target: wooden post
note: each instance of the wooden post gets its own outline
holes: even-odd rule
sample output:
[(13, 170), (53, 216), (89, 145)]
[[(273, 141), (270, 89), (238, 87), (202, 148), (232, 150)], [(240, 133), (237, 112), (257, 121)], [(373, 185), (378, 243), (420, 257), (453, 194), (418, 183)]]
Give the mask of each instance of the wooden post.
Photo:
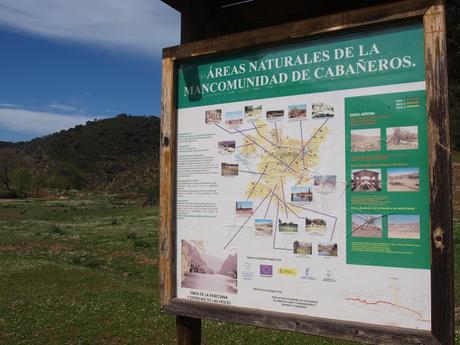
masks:
[(432, 315), (432, 332), (441, 345), (450, 345), (454, 343), (454, 306), (453, 283), (453, 240), (451, 174), (451, 160), (449, 126), (447, 64), (445, 25), (445, 8), (442, 0), (439, 3), (431, 7), (424, 16), (425, 34), (425, 47), (428, 121), (429, 140), (428, 147), (429, 151), (431, 202), (432, 265), (431, 274), (431, 292), (433, 296)]
[(201, 319), (192, 318), (183, 316), (176, 316), (176, 327), (177, 345), (201, 345)]

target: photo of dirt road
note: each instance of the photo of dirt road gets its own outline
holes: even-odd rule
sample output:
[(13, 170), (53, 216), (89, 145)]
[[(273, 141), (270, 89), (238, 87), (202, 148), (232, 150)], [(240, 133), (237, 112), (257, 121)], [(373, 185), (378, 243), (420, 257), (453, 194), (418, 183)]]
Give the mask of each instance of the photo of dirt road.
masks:
[(233, 154), (235, 151), (236, 145), (234, 140), (230, 141), (219, 141), (218, 144), (218, 153), (221, 154)]
[(415, 192), (420, 190), (420, 185), (419, 168), (389, 168), (387, 171), (388, 180), (387, 178), (387, 190), (393, 192)]
[(406, 127), (399, 127), (387, 128), (386, 132), (387, 150), (397, 150), (418, 149), (418, 126), (408, 126)]
[(314, 188), (316, 192), (323, 193), (331, 193), (335, 191), (336, 189), (336, 181), (337, 179), (335, 175), (317, 175), (319, 176), (314, 176)]
[(222, 116), (222, 110), (220, 109), (217, 109), (213, 110), (206, 110), (205, 113), (205, 123), (208, 124), (218, 124), (221, 122)]
[(249, 216), (252, 214), (253, 208), (253, 202), (251, 201), (236, 201), (236, 206), (235, 211), (237, 216)]
[(221, 165), (221, 175), (224, 176), (234, 176), (238, 175), (238, 164), (226, 163), (222, 162)]
[(332, 105), (322, 102), (318, 102), (320, 103), (313, 103), (312, 106), (312, 118), (315, 119), (327, 118), (334, 117), (335, 113), (334, 111), (334, 107)]
[(305, 220), (306, 228), (306, 232), (310, 233), (323, 235), (326, 233), (327, 229), (326, 222), (324, 219), (320, 218), (308, 218), (308, 216)]
[(235, 127), (240, 125), (243, 124), (243, 112), (241, 111), (233, 111), (231, 112), (226, 112), (225, 115), (225, 125), (231, 128), (231, 127)]
[(302, 241), (297, 241), (297, 240), (293, 242), (293, 254), (300, 255), (311, 255), (312, 253), (312, 243), (310, 243)]
[(307, 116), (306, 104), (301, 104), (297, 105), (290, 105), (288, 108), (288, 116), (289, 120), (306, 120)]
[(273, 220), (271, 219), (255, 219), (255, 234), (261, 236), (271, 236), (273, 233)]
[(351, 151), (354, 152), (381, 151), (381, 137), (379, 128), (368, 128), (370, 129), (351, 130)]
[(278, 109), (274, 110), (268, 110), (266, 113), (266, 118), (267, 120), (276, 121), (282, 120), (284, 116), (284, 110), (282, 109)]
[(335, 256), (335, 258), (338, 254), (338, 245), (335, 243), (319, 243), (318, 246), (318, 255), (321, 256)]
[(262, 113), (262, 105), (258, 105), (256, 106), (246, 106), (244, 107), (245, 113), (244, 111), (245, 119), (248, 121), (254, 121), (260, 118)]
[(382, 215), (378, 214), (352, 214), (352, 237), (359, 237), (378, 238), (382, 238)]
[(391, 238), (414, 239), (420, 239), (420, 215), (388, 215), (388, 237)]

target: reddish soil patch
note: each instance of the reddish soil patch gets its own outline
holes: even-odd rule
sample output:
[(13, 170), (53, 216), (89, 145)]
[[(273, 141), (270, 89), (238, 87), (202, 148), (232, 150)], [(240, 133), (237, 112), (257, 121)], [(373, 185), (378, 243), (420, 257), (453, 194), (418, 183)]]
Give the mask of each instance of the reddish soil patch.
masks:
[(73, 246), (66, 244), (57, 242), (53, 243), (49, 243), (42, 241), (36, 241), (38, 242), (33, 242), (25, 244), (14, 244), (0, 245), (0, 251), (9, 252), (22, 252), (34, 250), (44, 250), (61, 251), (65, 251), (73, 249)]
[(136, 258), (137, 263), (144, 266), (157, 265), (158, 263), (158, 259), (155, 259), (149, 258), (144, 255), (138, 255)]
[(25, 218), (25, 216), (22, 212), (21, 214), (21, 210), (9, 208), (0, 208), (0, 219), (8, 221), (13, 220), (21, 220)]
[(53, 243), (49, 244), (49, 248), (54, 251), (70, 250), (74, 248), (73, 247), (67, 244), (56, 242), (57, 243)]
[(28, 251), (32, 249), (32, 246), (28, 245), (0, 245), (0, 252), (7, 252), (24, 251)]

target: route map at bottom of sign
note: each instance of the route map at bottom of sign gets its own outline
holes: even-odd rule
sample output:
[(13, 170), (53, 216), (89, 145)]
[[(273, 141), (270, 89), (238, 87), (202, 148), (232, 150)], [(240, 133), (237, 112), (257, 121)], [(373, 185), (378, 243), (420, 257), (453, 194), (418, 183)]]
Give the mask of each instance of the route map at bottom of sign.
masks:
[(357, 302), (364, 305), (375, 305), (382, 304), (405, 310), (415, 314), (420, 318), (423, 317), (421, 313), (411, 308), (405, 306), (382, 300), (373, 301), (369, 301), (365, 299), (362, 299), (358, 297), (353, 298), (349, 297), (350, 298), (345, 298), (345, 300), (355, 302)]

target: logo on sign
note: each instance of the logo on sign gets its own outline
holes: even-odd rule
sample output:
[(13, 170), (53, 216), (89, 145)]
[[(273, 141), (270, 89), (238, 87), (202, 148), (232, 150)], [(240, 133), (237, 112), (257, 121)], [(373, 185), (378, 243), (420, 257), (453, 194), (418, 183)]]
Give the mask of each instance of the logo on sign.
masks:
[(297, 269), (293, 268), (282, 267), (278, 268), (278, 272), (280, 275), (295, 276), (297, 275)]
[(271, 265), (262, 265), (261, 263), (260, 268), (260, 276), (265, 277), (272, 277), (273, 273), (273, 266)]
[(316, 278), (311, 275), (311, 269), (308, 267), (306, 267), (303, 273), (303, 275), (301, 275), (299, 279), (302, 280), (316, 280)]
[(326, 274), (324, 278), (323, 277), (323, 281), (334, 282), (336, 282), (334, 274), (334, 271), (330, 269), (327, 269), (326, 272)]

